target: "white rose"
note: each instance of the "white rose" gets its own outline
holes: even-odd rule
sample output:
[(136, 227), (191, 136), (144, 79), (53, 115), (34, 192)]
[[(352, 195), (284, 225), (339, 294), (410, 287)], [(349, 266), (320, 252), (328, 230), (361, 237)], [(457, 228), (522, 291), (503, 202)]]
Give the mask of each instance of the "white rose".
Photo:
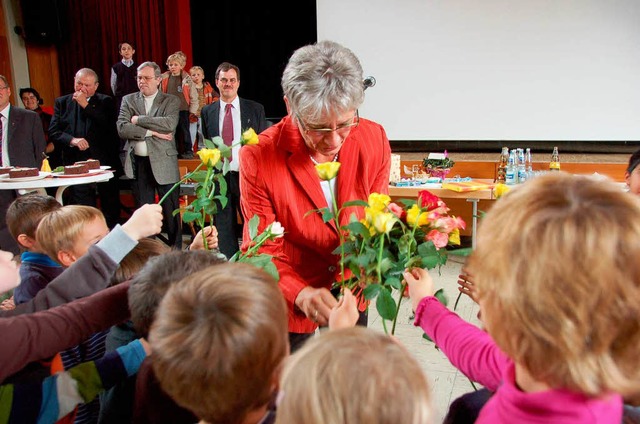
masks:
[(271, 239), (283, 237), (284, 233), (284, 228), (279, 222), (275, 221), (269, 227), (269, 232), (271, 235)]

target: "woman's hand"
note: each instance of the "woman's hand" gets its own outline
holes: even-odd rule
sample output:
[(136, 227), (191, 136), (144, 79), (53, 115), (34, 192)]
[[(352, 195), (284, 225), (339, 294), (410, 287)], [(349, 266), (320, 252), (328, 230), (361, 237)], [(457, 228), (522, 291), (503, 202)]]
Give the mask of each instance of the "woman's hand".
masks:
[(325, 326), (328, 324), (331, 311), (338, 303), (338, 302), (330, 292), (330, 291), (325, 288), (316, 288), (308, 286), (300, 291), (295, 301), (295, 305), (312, 321), (317, 323), (321, 326)]
[(408, 284), (409, 290), (409, 297), (411, 298), (413, 311), (416, 310), (419, 303), (425, 297), (434, 295), (433, 281), (427, 270), (420, 268), (414, 268), (403, 273), (404, 281)]

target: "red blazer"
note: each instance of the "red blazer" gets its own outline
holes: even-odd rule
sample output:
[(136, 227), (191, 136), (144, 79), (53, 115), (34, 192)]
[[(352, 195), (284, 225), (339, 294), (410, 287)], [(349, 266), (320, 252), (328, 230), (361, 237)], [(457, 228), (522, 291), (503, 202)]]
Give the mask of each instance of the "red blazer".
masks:
[[(305, 214), (309, 211), (327, 206), (316, 170), (296, 124), (292, 119), (286, 117), (280, 122), (259, 134), (260, 144), (251, 146), (244, 146), (241, 151), (240, 171), (241, 205), (246, 224), (254, 214), (260, 217), (259, 232), (274, 221), (281, 222), (285, 231), (284, 237), (263, 246), (261, 251), (275, 256), (275, 263), (280, 274), (279, 284), (289, 308), (289, 332), (309, 333), (314, 331), (317, 325), (308, 319), (294, 304), (297, 295), (306, 286), (330, 288), (339, 273), (338, 256), (331, 253), (339, 244), (338, 230), (332, 222), (324, 224), (319, 213)], [(388, 193), (390, 166), (390, 147), (385, 131), (380, 125), (365, 119), (360, 119), (359, 126), (353, 129), (344, 143), (338, 157), (341, 167), (337, 177), (336, 190), (338, 208), (344, 202), (352, 200), (366, 200), (371, 192)], [(364, 209), (352, 207), (341, 215), (341, 224), (347, 224), (350, 214), (355, 213), (361, 219), (364, 215)], [(244, 227), (242, 250), (246, 250), (249, 242), (248, 225)]]

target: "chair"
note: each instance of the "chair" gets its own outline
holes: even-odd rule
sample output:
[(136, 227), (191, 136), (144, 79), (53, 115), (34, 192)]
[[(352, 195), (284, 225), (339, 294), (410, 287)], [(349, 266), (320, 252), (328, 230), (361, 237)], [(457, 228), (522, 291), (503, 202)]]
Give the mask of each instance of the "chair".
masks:
[[(181, 211), (180, 213), (181, 221), (183, 216), (183, 208), (189, 205), (189, 199), (187, 194), (183, 194), (181, 193), (179, 202)], [(179, 166), (180, 179), (184, 178), (184, 177), (188, 172), (188, 168), (185, 166)], [(192, 221), (188, 223), (192, 236), (195, 236), (197, 232)]]

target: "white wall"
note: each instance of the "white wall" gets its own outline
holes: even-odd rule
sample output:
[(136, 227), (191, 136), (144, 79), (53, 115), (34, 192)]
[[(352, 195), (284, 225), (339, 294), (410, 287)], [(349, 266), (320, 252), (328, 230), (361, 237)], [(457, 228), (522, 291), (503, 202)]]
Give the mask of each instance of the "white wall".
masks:
[(30, 81), (26, 47), (23, 39), (13, 31), (16, 25), (22, 25), (20, 22), (21, 17), (18, 0), (1, 0), (5, 14), (5, 22), (7, 34), (7, 39), (9, 43), (9, 50), (11, 57), (11, 61), (13, 80), (11, 103), (19, 107), (23, 107), (19, 95), (19, 87), (30, 87)]
[(318, 40), (329, 39), (343, 43), (357, 54), (361, 61), (366, 75), (374, 75), (378, 85), (367, 90), (361, 114), (383, 124), (392, 140), (640, 140), (640, 0), (317, 0), (318, 24)]

